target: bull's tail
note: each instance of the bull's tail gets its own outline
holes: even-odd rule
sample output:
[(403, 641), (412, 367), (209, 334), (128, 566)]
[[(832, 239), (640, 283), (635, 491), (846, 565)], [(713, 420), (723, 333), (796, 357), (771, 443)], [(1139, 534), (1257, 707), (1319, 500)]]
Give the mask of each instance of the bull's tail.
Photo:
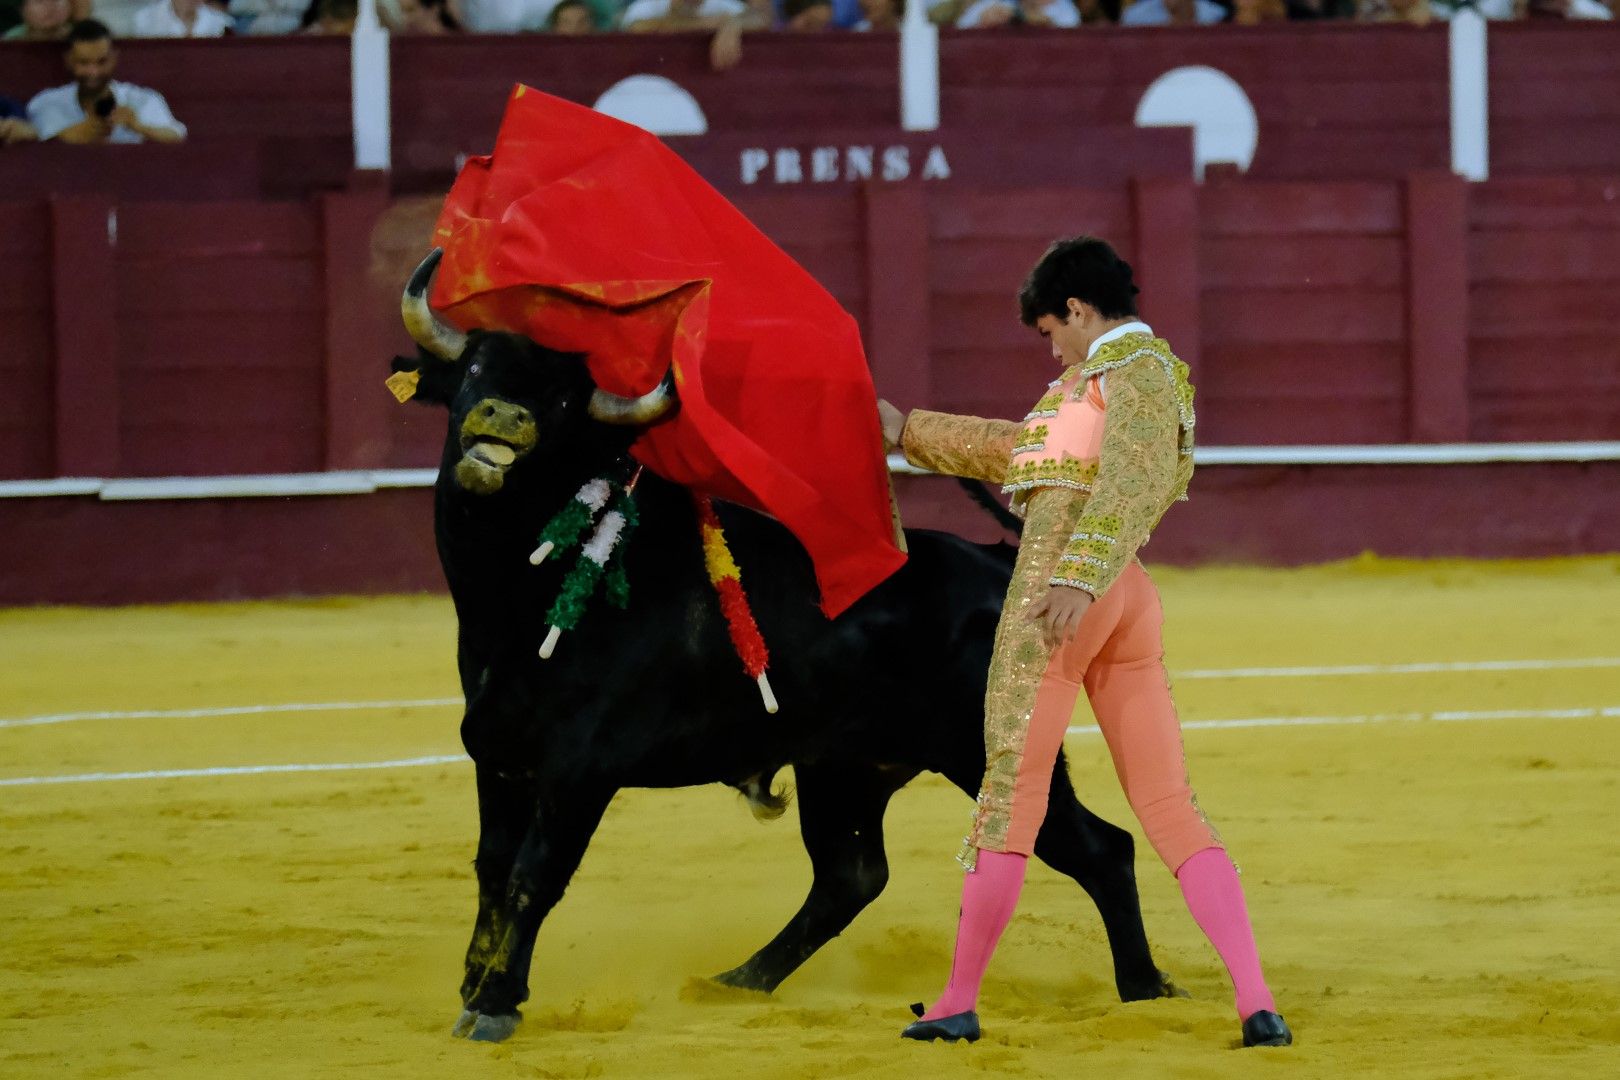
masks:
[(768, 773), (758, 774), (736, 785), (737, 789), (748, 801), (750, 809), (757, 821), (764, 822), (775, 820), (783, 815), (791, 799), (792, 791), (787, 785), (771, 790), (777, 772), (773, 769)]
[(1004, 529), (1021, 537), (1023, 522), (999, 502), (984, 483), (978, 480), (966, 478), (957, 478), (958, 482), (971, 499), (990, 514)]

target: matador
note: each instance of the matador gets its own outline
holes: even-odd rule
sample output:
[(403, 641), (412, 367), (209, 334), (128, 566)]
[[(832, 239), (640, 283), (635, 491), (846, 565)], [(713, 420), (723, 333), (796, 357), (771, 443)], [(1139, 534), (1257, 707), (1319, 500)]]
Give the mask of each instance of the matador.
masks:
[(977, 991), (994, 949), (1013, 912), (1046, 810), (1052, 771), (1080, 693), (1085, 691), (1130, 805), (1152, 847), (1177, 878), (1190, 911), (1220, 955), (1233, 980), (1245, 1045), (1287, 1045), (1293, 1039), (1265, 984), (1238, 874), (1190, 786), (1179, 724), (1163, 659), (1161, 604), (1157, 590), (1136, 556), (1166, 511), (1186, 494), (1193, 471), (1194, 407), (1187, 366), (1138, 318), (1131, 267), (1104, 241), (1085, 237), (1056, 242), (1044, 255), (1019, 293), (1022, 319), (1046, 338), (1063, 370), (1021, 423), (916, 410), (903, 419), (885, 403), (885, 426), (911, 463), (936, 472), (1000, 483), (1026, 525), (995, 642), (985, 702), (986, 767), (973, 824), (960, 858), (967, 869), (951, 980), (942, 996), (903, 1032), (909, 1039), (978, 1038)]

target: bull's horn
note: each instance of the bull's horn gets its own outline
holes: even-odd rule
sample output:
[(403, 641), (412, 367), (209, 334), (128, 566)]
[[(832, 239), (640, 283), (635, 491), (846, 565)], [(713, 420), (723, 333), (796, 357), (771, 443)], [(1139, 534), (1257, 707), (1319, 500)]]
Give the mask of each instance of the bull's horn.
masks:
[(467, 334), (443, 324), (433, 313), (426, 298), (442, 254), (442, 248), (435, 248), (418, 266), (407, 283), (401, 301), (401, 311), (404, 324), (412, 339), (425, 350), (443, 360), (459, 361), (467, 344)]
[(655, 389), (644, 395), (634, 398), (622, 397), (599, 388), (595, 390), (588, 407), (589, 415), (597, 421), (610, 424), (645, 426), (653, 423), (668, 413), (678, 402), (672, 370), (664, 378)]

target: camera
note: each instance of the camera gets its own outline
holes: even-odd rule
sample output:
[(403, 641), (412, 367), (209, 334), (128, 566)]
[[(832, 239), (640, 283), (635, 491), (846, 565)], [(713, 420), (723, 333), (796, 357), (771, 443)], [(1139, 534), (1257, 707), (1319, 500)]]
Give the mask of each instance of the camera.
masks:
[(95, 116), (105, 120), (118, 107), (115, 97), (109, 93), (97, 99), (93, 106)]

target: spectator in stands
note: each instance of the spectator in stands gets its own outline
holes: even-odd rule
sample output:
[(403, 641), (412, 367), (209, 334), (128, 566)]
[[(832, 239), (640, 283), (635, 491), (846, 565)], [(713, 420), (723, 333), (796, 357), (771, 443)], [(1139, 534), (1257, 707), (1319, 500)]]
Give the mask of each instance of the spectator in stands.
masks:
[(956, 23), (957, 28), (988, 29), (1011, 25), (1020, 25), (1071, 28), (1081, 24), (1080, 12), (1071, 0), (974, 0), (959, 17)]
[(269, 36), (296, 33), (305, 25), (304, 16), (313, 6), (308, 0), (232, 0), (230, 10), (236, 21), (238, 32), (256, 36)]
[(186, 127), (175, 119), (161, 93), (113, 79), (118, 57), (112, 37), (105, 25), (93, 19), (75, 23), (67, 38), (66, 64), (75, 82), (41, 92), (28, 103), (28, 118), (41, 139), (76, 144), (131, 143), (145, 142), (178, 143), (185, 139)]
[(1210, 0), (1138, 0), (1123, 11), (1120, 24), (1126, 26), (1170, 26), (1205, 25), (1223, 21), (1227, 15), (1227, 10)]
[[(4, 39), (7, 33), (23, 23), (22, 9), (27, 0), (0, 0), (0, 40)], [(69, 22), (90, 17), (93, 0), (70, 0), (71, 13)]]
[(1286, 21), (1290, 16), (1285, 0), (1233, 0), (1232, 22), (1239, 25), (1258, 25), (1269, 22)]
[(585, 0), (562, 0), (553, 8), (547, 21), (547, 28), (550, 32), (563, 35), (576, 36), (591, 34), (597, 30), (595, 17)]
[(783, 29), (792, 32), (814, 32), (826, 30), (832, 26), (833, 16), (832, 0), (785, 0), (783, 8)]
[(898, 31), (904, 16), (906, 0), (858, 0), (862, 18), (851, 28), (858, 31)]
[(1076, 0), (1076, 5), (1081, 17), (1081, 26), (1115, 25), (1119, 22), (1121, 5), (1120, 0)]
[(1614, 13), (1600, 0), (1527, 0), (1523, 3), (1524, 17), (1530, 19), (1603, 20), (1614, 19)]
[(220, 9), (200, 0), (155, 0), (155, 2), (138, 10), (133, 17), (131, 36), (147, 38), (187, 38), (218, 37), (235, 30), (232, 19)]
[[(462, 0), (462, 9), (459, 19), (469, 32), (491, 34), (506, 34), (541, 31), (549, 27), (552, 15), (560, 0)], [(613, 0), (598, 0), (588, 5), (598, 27), (610, 24), (613, 16), (608, 8)]]
[[(402, 0), (400, 7), (400, 32), (413, 35), (442, 35), (463, 33), (462, 25), (450, 8), (448, 0)], [(583, 0), (564, 0), (565, 3), (575, 3), (583, 7)]]
[(741, 29), (765, 29), (770, 27), (770, 18), (753, 11), (741, 0), (634, 0), (625, 10), (620, 21), (623, 27), (634, 32), (649, 32), (706, 29), (718, 30), (731, 24), (742, 23)]
[(1435, 17), (1428, 0), (1361, 0), (1357, 18), (1360, 22), (1403, 23), (1419, 26), (1428, 25)]
[(71, 0), (23, 0), (20, 12), (22, 21), (3, 35), (3, 40), (61, 40), (65, 38), (73, 20)]
[[(1288, 18), (1295, 20), (1315, 20), (1342, 17), (1347, 13), (1336, 10), (1343, 0), (1286, 0)], [(1353, 6), (1349, 13), (1353, 14)]]
[(10, 145), (38, 140), (37, 133), (32, 125), (28, 122), (25, 110), (17, 103), (8, 98), (0, 97), (0, 145)]
[[(1472, 6), (1483, 16), (1492, 20), (1511, 20), (1521, 17), (1516, 8), (1516, 0), (1428, 0), (1428, 8), (1431, 18), (1449, 22), (1455, 13), (1465, 7)], [(1372, 19), (1363, 21), (1404, 21), (1402, 20)], [(1420, 24), (1420, 20), (1414, 18), (1405, 20)]]
[(304, 33), (313, 35), (344, 36), (352, 34), (358, 18), (358, 0), (317, 0), (313, 7), (315, 17), (312, 23), (304, 29)]

